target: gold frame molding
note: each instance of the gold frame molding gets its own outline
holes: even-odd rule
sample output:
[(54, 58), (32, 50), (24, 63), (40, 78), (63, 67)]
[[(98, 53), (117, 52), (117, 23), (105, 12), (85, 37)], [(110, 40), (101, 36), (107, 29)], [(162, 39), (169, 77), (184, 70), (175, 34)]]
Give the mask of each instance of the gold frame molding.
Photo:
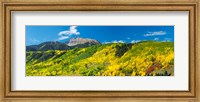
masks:
[[(7, 99), (18, 98), (117, 98), (174, 98), (190, 98), (194, 99), (198, 98), (199, 92), (198, 80), (197, 79), (199, 75), (198, 62), (198, 56), (197, 52), (199, 48), (198, 47), (197, 24), (197, 16), (198, 6), (199, 1), (194, 2), (182, 3), (178, 2), (174, 3), (175, 2), (159, 3), (141, 3), (139, 2), (133, 3), (121, 0), (117, 0), (115, 3), (109, 2), (105, 2), (107, 1), (102, 2), (95, 0), (93, 2), (89, 0), (80, 1), (62, 2), (60, 3), (58, 2), (2, 2), (3, 16), (2, 40), (2, 44), (0, 45), (2, 52), (1, 57), (2, 55), (1, 65), (2, 63), (3, 90), (3, 98)], [(12, 50), (11, 45), (12, 40), (11, 35), (11, 11), (188, 11), (189, 13), (189, 53), (189, 91), (70, 91), (15, 91), (11, 91), (11, 51)], [(115, 0), (110, 0), (113, 1)]]

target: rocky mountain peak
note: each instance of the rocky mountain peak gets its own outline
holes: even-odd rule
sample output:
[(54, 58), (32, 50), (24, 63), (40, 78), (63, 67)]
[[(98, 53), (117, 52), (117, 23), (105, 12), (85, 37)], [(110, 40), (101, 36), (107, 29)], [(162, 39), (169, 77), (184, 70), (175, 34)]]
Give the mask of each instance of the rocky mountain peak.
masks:
[(98, 41), (93, 39), (85, 38), (75, 37), (77, 38), (72, 38), (68, 41), (67, 45), (70, 46), (74, 46), (80, 44), (87, 44), (91, 45), (98, 44), (102, 44)]

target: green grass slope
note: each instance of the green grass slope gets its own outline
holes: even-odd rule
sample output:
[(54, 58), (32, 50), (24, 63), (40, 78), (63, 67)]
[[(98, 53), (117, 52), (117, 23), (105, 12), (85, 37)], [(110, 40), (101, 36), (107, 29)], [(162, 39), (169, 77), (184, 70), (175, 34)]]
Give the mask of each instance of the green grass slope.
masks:
[(89, 47), (81, 48), (75, 48), (71, 50), (60, 50), (38, 51), (30, 51), (26, 53), (26, 75), (29, 76), (166, 76), (173, 75), (174, 71), (174, 44), (171, 42), (163, 42), (146, 41), (134, 44), (130, 44), (116, 43), (110, 44), (94, 45)]

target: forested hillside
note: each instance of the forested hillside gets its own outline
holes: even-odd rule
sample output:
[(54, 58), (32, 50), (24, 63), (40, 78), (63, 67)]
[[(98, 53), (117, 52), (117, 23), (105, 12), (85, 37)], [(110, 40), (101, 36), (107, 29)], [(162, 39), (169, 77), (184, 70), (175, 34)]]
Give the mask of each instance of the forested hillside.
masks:
[(26, 75), (29, 76), (170, 76), (174, 76), (174, 42), (164, 42), (146, 41), (133, 44), (117, 43), (101, 44), (89, 46), (79, 48), (79, 47), (67, 50), (59, 50), (37, 51), (27, 51), (26, 56)]

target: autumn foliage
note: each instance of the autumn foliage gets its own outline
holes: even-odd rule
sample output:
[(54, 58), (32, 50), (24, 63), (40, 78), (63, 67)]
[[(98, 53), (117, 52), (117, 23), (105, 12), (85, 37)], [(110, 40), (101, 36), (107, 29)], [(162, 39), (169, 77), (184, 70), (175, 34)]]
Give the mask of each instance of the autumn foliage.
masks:
[(89, 47), (81, 48), (75, 48), (71, 50), (60, 50), (38, 51), (30, 51), (26, 53), (26, 75), (29, 76), (166, 76), (173, 75), (174, 71), (174, 43), (170, 42), (160, 42), (148, 41), (145, 41), (134, 44), (130, 44), (118, 43), (109, 44), (95, 45)]

